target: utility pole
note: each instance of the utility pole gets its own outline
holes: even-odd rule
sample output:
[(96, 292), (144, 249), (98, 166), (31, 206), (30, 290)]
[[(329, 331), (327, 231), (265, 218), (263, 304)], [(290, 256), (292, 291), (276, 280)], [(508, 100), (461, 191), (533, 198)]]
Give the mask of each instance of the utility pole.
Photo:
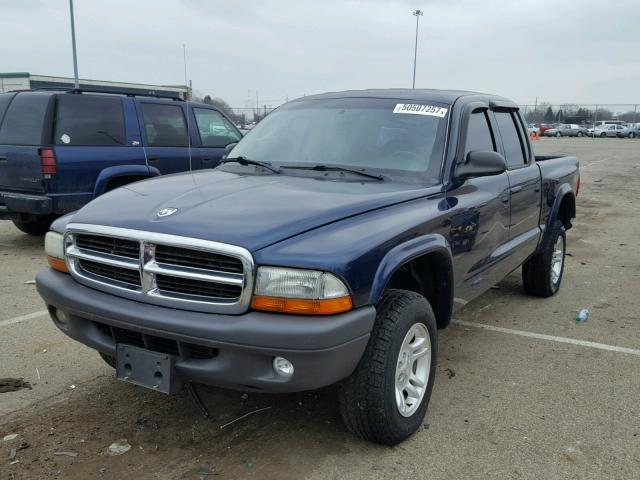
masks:
[(71, 31), (72, 43), (73, 61), (74, 69), (74, 88), (79, 90), (79, 82), (78, 73), (77, 58), (76, 45), (75, 32), (74, 15), (73, 0), (69, 0), (70, 14)]
[(416, 17), (416, 29), (415, 42), (414, 57), (413, 80), (412, 88), (415, 89), (416, 66), (417, 58), (418, 35), (419, 23), (419, 16), (423, 16), (423, 12), (418, 9), (413, 12), (412, 11), (412, 15)]

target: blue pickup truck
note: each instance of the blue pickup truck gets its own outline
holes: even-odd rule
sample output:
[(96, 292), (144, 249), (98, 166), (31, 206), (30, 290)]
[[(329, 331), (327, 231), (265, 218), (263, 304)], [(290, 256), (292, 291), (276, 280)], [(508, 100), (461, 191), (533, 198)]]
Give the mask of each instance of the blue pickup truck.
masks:
[(97, 350), (122, 380), (168, 393), (193, 382), (257, 392), (288, 392), (314, 389), (337, 383), (342, 417), (350, 430), (368, 440), (389, 444), (399, 443), (422, 425), (434, 382), (437, 353), (437, 329), (448, 327), (453, 310), (469, 302), (521, 266), (525, 293), (546, 298), (558, 292), (564, 272), (566, 234), (575, 215), (579, 183), (578, 161), (573, 157), (535, 157), (518, 106), (505, 98), (469, 92), (426, 90), (371, 90), (324, 94), (292, 101), (273, 112), (242, 139), (216, 169), (143, 181), (105, 194), (75, 213), (57, 220), (46, 237), (45, 248), (50, 267), (37, 274), (37, 287), (57, 327), (68, 336)]
[(0, 94), (0, 219), (11, 219), (20, 230), (28, 234), (43, 235), (56, 217), (76, 210), (103, 193), (126, 184), (157, 175), (217, 167), (226, 146), (241, 139), (241, 134), (223, 112), (210, 105), (149, 96), (103, 94), (74, 90), (69, 92), (29, 91)]

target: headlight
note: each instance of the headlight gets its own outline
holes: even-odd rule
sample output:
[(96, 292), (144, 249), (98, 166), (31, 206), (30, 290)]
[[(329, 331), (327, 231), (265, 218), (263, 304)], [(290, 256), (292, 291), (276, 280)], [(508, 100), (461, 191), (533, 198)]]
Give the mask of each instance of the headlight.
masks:
[(64, 236), (58, 232), (50, 231), (45, 235), (45, 251), (49, 265), (53, 268), (64, 273), (69, 273), (64, 258)]
[(338, 313), (350, 310), (352, 306), (352, 301), (347, 286), (333, 274), (319, 271), (276, 267), (258, 267), (256, 283), (252, 305), (254, 309), (287, 313), (325, 315)]

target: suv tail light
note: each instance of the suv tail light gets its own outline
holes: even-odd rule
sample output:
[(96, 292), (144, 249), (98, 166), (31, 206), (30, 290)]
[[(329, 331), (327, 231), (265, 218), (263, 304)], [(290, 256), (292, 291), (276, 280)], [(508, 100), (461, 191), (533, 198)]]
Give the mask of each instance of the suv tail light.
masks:
[(41, 148), (39, 151), (41, 162), (41, 171), (45, 179), (46, 178), (51, 178), (51, 176), (57, 173), (57, 168), (55, 152), (53, 149), (47, 148)]

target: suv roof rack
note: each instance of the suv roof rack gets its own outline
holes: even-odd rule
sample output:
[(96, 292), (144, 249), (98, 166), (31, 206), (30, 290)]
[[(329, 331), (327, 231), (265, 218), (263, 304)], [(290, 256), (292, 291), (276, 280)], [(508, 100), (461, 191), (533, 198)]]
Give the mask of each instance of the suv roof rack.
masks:
[(88, 93), (93, 93), (110, 94), (121, 95), (131, 97), (135, 97), (140, 96), (157, 98), (168, 99), (178, 101), (185, 101), (184, 99), (178, 96), (160, 95), (156, 94), (151, 91), (147, 93), (124, 92), (120, 91), (104, 89), (76, 88), (67, 89), (63, 87), (38, 87), (38, 88), (19, 90), (14, 90), (18, 92), (31, 91), (59, 91), (65, 93), (77, 94)]

